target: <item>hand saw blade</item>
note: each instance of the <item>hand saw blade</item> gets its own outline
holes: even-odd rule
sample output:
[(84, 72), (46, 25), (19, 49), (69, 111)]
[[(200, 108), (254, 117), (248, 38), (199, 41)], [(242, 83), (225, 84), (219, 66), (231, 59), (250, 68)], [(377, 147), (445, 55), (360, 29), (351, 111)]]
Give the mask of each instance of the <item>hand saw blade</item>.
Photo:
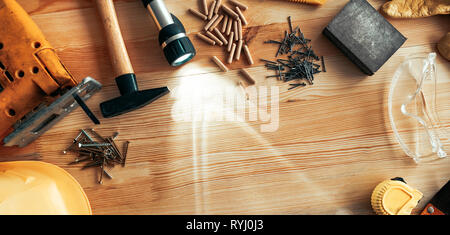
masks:
[(31, 113), (14, 125), (14, 131), (3, 139), (4, 146), (16, 146), (23, 147), (32, 142), (48, 130), (72, 111), (80, 105), (78, 103), (74, 97), (78, 97), (84, 101), (90, 98), (94, 94), (100, 90), (102, 86), (98, 81), (90, 77), (87, 77), (79, 84), (68, 91), (48, 106), (44, 106), (37, 109), (35, 112)]

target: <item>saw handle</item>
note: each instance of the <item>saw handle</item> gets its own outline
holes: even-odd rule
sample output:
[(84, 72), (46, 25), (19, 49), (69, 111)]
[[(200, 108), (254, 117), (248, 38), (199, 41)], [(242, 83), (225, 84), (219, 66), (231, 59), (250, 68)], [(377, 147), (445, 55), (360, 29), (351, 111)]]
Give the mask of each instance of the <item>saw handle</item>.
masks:
[(116, 78), (125, 74), (135, 74), (129, 57), (127, 51), (122, 35), (118, 21), (114, 5), (113, 0), (95, 0), (97, 5), (98, 10), (104, 27), (108, 49), (110, 54), (111, 62), (114, 68)]

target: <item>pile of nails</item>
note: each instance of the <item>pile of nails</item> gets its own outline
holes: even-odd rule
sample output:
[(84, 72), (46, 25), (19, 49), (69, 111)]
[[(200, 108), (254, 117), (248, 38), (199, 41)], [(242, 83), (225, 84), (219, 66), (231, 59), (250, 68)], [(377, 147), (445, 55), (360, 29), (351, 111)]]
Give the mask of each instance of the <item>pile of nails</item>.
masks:
[[(298, 81), (298, 83), (291, 83), (289, 90), (302, 86), (306, 86), (305, 80), (311, 85), (313, 85), (314, 75), (321, 72), (326, 72), (323, 56), (319, 58), (312, 49), (310, 44), (311, 40), (304, 37), (303, 33), (298, 26), (294, 29), (292, 26), (291, 16), (288, 17), (289, 31), (291, 32), (285, 31), (285, 36), (282, 41), (270, 40), (264, 42), (264, 43), (275, 44), (279, 45), (278, 49), (275, 56), (276, 58), (280, 55), (287, 55), (287, 59), (278, 59), (275, 61), (261, 59), (261, 61), (266, 62), (265, 67), (270, 70), (274, 70), (278, 74), (267, 76), (268, 77), (275, 77), (282, 81), (287, 82)], [(314, 61), (322, 61), (322, 69), (318, 70), (321, 66)]]
[(107, 168), (112, 169), (117, 164), (125, 166), (126, 157), (128, 149), (129, 141), (125, 141), (123, 145), (123, 150), (121, 153), (114, 141), (118, 135), (118, 131), (109, 137), (103, 137), (93, 129), (88, 129), (86, 130), (82, 129), (78, 135), (74, 139), (71, 145), (63, 151), (64, 155), (70, 152), (78, 154), (74, 161), (68, 164), (86, 163), (82, 166), (82, 170), (93, 167), (98, 167), (100, 172), (98, 181), (99, 185), (103, 183), (103, 174), (112, 180), (113, 176), (105, 169)]

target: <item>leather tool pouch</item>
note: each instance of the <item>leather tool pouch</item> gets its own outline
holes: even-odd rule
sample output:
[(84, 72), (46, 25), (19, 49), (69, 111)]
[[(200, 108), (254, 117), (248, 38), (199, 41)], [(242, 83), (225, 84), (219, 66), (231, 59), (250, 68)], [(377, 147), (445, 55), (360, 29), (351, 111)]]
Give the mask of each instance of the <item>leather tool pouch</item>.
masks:
[(24, 9), (14, 0), (0, 0), (0, 115), (0, 139), (11, 131), (14, 124), (22, 119), (27, 114), (31, 112), (41, 104), (50, 103), (65, 91), (77, 85), (77, 82), (68, 71), (58, 57), (55, 52), (38, 27)]

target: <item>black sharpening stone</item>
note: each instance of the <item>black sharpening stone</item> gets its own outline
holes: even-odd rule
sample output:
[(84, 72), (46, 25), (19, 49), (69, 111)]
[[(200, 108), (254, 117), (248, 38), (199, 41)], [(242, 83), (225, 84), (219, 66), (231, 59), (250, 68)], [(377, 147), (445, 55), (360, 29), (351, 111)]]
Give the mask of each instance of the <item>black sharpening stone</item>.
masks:
[(375, 9), (365, 0), (351, 0), (333, 19), (323, 31), (323, 34), (351, 60), (355, 64), (366, 74), (372, 75), (399, 49), (407, 39), (397, 30)]

